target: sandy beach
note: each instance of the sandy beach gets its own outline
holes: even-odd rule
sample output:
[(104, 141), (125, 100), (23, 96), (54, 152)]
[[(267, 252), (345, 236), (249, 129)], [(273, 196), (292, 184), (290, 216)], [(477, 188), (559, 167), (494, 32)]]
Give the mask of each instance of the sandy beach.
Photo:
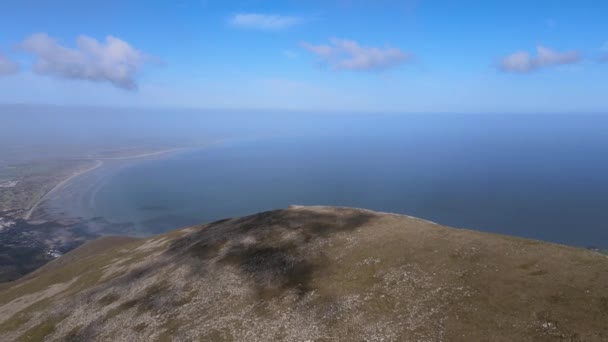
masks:
[(57, 184), (38, 200), (34, 204), (25, 214), (23, 217), (24, 220), (29, 220), (39, 207), (56, 192), (64, 187), (69, 183), (76, 178), (93, 171), (103, 166), (105, 161), (122, 161), (147, 158), (166, 154), (185, 150), (187, 148), (174, 148), (153, 152), (121, 157), (110, 157), (90, 159), (96, 163), (88, 168), (76, 172), (71, 175)]
[(73, 174), (56, 185), (43, 196), (36, 202), (34, 204), (26, 213), (22, 218), (26, 220), (29, 220), (33, 214), (41, 204), (53, 194), (75, 178), (84, 174), (92, 171), (98, 168), (103, 165), (103, 160), (96, 160), (95, 165), (91, 167), (77, 172)]

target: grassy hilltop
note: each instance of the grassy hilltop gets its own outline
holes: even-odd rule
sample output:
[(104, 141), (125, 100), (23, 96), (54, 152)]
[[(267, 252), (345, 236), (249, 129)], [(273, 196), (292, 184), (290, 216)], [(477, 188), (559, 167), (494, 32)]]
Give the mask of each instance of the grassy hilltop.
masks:
[(608, 341), (608, 257), (591, 251), (536, 241), (446, 227), (411, 217), (354, 209), (326, 207), (291, 207), (184, 229), (147, 239), (103, 238), (86, 244), (20, 280), (0, 287), (0, 340), (53, 341), (409, 341)]

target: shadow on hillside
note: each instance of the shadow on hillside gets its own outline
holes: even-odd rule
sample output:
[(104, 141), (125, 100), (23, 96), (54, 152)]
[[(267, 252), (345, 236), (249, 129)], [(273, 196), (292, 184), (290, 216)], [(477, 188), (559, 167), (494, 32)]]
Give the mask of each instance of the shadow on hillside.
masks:
[(349, 209), (335, 209), (326, 211), (292, 210), (282, 210), (270, 211), (238, 219), (224, 220), (211, 223), (194, 233), (178, 239), (172, 243), (167, 253), (181, 255), (187, 255), (193, 275), (200, 277), (205, 271), (209, 262), (214, 262), (218, 265), (228, 265), (236, 267), (246, 277), (250, 279), (258, 295), (262, 297), (272, 296), (288, 290), (295, 291), (299, 295), (303, 295), (312, 290), (312, 275), (324, 265), (318, 260), (323, 258), (322, 253), (314, 252), (309, 248), (318, 240), (340, 232), (352, 231), (365, 224), (376, 216), (372, 213)]

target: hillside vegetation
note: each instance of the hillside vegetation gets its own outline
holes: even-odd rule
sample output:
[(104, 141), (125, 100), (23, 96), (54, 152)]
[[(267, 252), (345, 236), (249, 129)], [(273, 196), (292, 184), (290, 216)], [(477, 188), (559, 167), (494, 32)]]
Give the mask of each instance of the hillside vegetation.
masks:
[(184, 229), (147, 239), (103, 238), (89, 243), (48, 264), (33, 274), (0, 290), (0, 341), (37, 341), (363, 341), (608, 341), (608, 257), (591, 251), (541, 242), (447, 227), (411, 217), (355, 209), (326, 207), (291, 207)]

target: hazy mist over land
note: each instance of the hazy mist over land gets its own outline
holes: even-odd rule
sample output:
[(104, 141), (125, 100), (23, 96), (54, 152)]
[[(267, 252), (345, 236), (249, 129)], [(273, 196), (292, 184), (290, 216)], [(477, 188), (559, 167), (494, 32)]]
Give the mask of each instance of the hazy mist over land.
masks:
[(374, 121), (369, 114), (358, 114), (323, 112), (264, 111), (208, 110), (161, 108), (157, 109), (122, 108), (83, 106), (4, 105), (0, 105), (0, 139), (5, 154), (11, 147), (20, 146), (37, 147), (52, 153), (61, 153), (62, 149), (67, 152), (73, 149), (124, 147), (126, 145), (184, 145), (202, 143), (215, 139), (242, 139), (267, 137), (279, 135), (306, 135), (311, 136), (333, 134), (364, 134), (368, 128), (363, 123)]

